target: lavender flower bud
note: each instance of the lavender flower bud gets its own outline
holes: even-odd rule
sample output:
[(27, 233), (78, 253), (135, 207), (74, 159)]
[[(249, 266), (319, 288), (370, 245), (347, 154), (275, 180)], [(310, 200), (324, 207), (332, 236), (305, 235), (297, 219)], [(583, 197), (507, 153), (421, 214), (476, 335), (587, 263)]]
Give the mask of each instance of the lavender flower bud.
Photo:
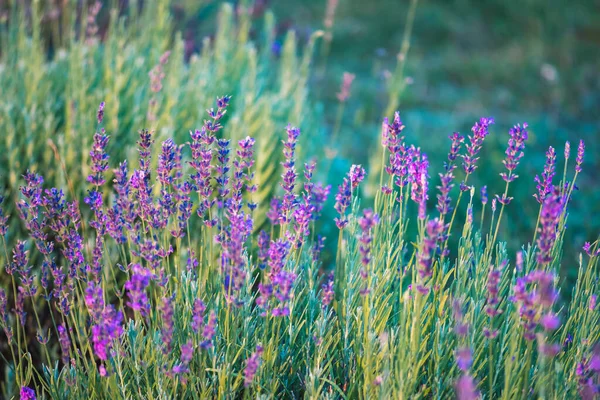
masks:
[(104, 111), (105, 103), (103, 100), (99, 105), (97, 113), (97, 120), (98, 124), (101, 124), (103, 120), (104, 115)]
[(583, 162), (583, 160), (585, 149), (585, 145), (583, 140), (580, 140), (578, 147), (577, 155), (576, 160), (576, 165), (575, 169), (577, 173), (580, 173), (582, 170), (581, 166)]

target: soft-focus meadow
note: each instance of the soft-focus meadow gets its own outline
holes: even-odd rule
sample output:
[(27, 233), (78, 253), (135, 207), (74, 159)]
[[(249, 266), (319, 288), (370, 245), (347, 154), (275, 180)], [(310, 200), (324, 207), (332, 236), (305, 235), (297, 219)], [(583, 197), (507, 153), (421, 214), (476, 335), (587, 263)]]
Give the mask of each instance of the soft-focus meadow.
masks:
[(435, 2), (377, 0), (366, 10), (357, 0), (289, 2), (106, 1), (102, 2), (33, 0), (0, 2), (0, 398), (325, 398), (592, 399), (600, 397), (599, 273), (597, 151), (599, 93), (597, 16), (584, 1), (565, 11), (530, 0), (515, 10), (493, 0), (480, 9), (465, 1)]

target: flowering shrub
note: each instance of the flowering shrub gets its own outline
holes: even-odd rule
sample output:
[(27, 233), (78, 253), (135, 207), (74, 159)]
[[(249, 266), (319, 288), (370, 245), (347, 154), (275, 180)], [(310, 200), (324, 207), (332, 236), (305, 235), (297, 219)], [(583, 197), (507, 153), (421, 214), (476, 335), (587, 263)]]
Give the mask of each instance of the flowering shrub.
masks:
[[(84, 18), (63, 8), (52, 44), (61, 46), (47, 63), (38, 25), (39, 2), (12, 7), (0, 33), (7, 50), (0, 52), (0, 128), (6, 135), (0, 156), (0, 350), (0, 395), (7, 398), (251, 398), (266, 396), (321, 398), (597, 398), (600, 392), (600, 332), (597, 306), (599, 242), (585, 244), (578, 260), (578, 278), (571, 295), (561, 293), (562, 252), (569, 213), (586, 147), (581, 141), (573, 158), (569, 142), (565, 143), (563, 176), (556, 176), (557, 151), (551, 146), (536, 178), (519, 177), (529, 133), (527, 124), (515, 125), (508, 133), (502, 174), (485, 182), (504, 191), (472, 186), (486, 168), (479, 160), (495, 120), (481, 117), (468, 136), (451, 133), (447, 159), (443, 164), (413, 143), (398, 113), (382, 122), (380, 169), (370, 177), (378, 188), (373, 200), (363, 193), (369, 170), (353, 164), (333, 187), (320, 179), (330, 167), (319, 154), (321, 128), (306, 97), (308, 73), (316, 33), (309, 40), (302, 59), (297, 58), (294, 34), (289, 33), (283, 47), (274, 46), (272, 15), (265, 14), (264, 44), (256, 48), (249, 40), (251, 11), (224, 5), (214, 40), (206, 39), (202, 54), (183, 62), (189, 52), (183, 39), (166, 40), (172, 31), (166, 0), (147, 1), (138, 16), (132, 7), (126, 9), (127, 24), (112, 23), (101, 39), (98, 20), (102, 3), (92, 4)], [(507, 251), (506, 218), (527, 202), (539, 206), (535, 229), (517, 253)], [(351, 94), (354, 75), (346, 73), (338, 95), (339, 105), (332, 141), (339, 135), (345, 104)], [(403, 56), (389, 88), (389, 110), (395, 109), (403, 83)], [(513, 182), (519, 178), (536, 182), (534, 197), (518, 198)], [(327, 54), (337, 1), (329, 1), (322, 52)], [(221, 91), (234, 95), (220, 97), (205, 114), (200, 107)], [(325, 241), (333, 228), (338, 243)], [(76, 41), (69, 30), (80, 30)]]
[[(248, 137), (235, 142), (219, 136), (231, 97), (219, 97), (201, 127), (191, 132), (186, 146), (167, 139), (161, 143), (157, 161), (153, 159), (154, 131), (139, 131), (138, 163), (112, 161), (106, 149), (112, 137), (104, 129), (106, 104), (100, 104), (90, 157), (87, 197), (82, 205), (59, 189), (45, 186), (43, 176), (31, 170), (24, 175), (16, 210), (29, 235), (9, 250), (5, 237), (8, 219), (2, 213), (3, 263), (11, 285), (0, 290), (0, 324), (6, 340), (2, 358), (9, 375), (3, 390), (8, 397), (19, 391), (22, 398), (142, 397), (255, 397), (260, 394), (315, 398), (436, 397), (480, 398), (571, 397), (593, 398), (598, 394), (600, 366), (598, 295), (598, 243), (587, 244), (580, 259), (579, 276), (570, 304), (563, 303), (558, 288), (562, 240), (577, 176), (581, 172), (584, 147), (580, 142), (572, 175), (568, 168), (560, 181), (554, 180), (555, 151), (549, 153), (536, 198), (541, 203), (537, 228), (530, 243), (512, 255), (498, 238), (504, 207), (515, 206), (509, 195), (527, 139), (527, 124), (517, 125), (509, 133), (503, 178), (507, 188), (491, 200), (491, 212), (486, 215), (487, 191), (468, 186), (467, 177), (477, 172), (477, 158), (494, 120), (482, 117), (466, 140), (458, 132), (450, 136), (450, 151), (440, 178), (437, 208), (428, 202), (433, 184), (428, 157), (406, 140), (399, 114), (384, 123), (382, 155), (387, 164), (372, 209), (360, 207), (360, 189), (367, 172), (359, 165), (352, 166), (334, 196), (339, 236), (334, 274), (320, 274), (322, 241), (316, 225), (330, 189), (314, 179), (317, 163), (300, 164), (296, 150), (301, 131), (289, 125), (283, 145), (281, 189), (268, 210), (269, 226), (256, 233), (256, 218), (255, 139)], [(463, 164), (456, 202), (451, 200), (457, 166)], [(455, 218), (464, 196), (467, 201), (466, 221)], [(450, 235), (461, 235), (458, 248), (448, 248)], [(418, 227), (417, 237), (406, 236), (411, 223)], [(40, 265), (32, 266), (33, 253), (40, 255)], [(81, 218), (83, 208), (91, 210), (87, 220)]]

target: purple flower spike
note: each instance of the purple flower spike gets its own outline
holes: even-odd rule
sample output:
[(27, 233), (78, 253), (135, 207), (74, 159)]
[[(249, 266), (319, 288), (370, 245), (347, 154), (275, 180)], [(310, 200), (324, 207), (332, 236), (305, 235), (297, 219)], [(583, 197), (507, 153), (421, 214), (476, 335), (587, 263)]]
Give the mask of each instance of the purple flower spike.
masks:
[(339, 213), (339, 218), (335, 218), (336, 225), (338, 229), (342, 229), (347, 225), (348, 221), (345, 214), (348, 207), (351, 206), (353, 189), (356, 189), (365, 177), (365, 170), (359, 165), (352, 165), (347, 177), (344, 178), (342, 184), (338, 186), (338, 192), (336, 195), (336, 202), (334, 208)]
[(168, 139), (162, 143), (161, 152), (158, 157), (157, 178), (162, 185), (163, 189), (169, 186), (173, 182), (173, 178), (172, 173), (176, 165), (176, 159), (177, 147), (172, 139)]
[(108, 161), (109, 157), (105, 150), (109, 140), (109, 136), (105, 134), (104, 128), (100, 133), (96, 132), (93, 138), (93, 147), (89, 154), (92, 163), (91, 168), (93, 173), (87, 177), (88, 182), (97, 187), (102, 186), (105, 182), (104, 174), (108, 168)]
[(464, 372), (468, 371), (472, 364), (472, 353), (471, 349), (467, 347), (464, 347), (457, 350), (455, 356), (458, 368)]
[(477, 156), (482, 146), (484, 140), (489, 133), (489, 126), (495, 123), (494, 122), (493, 118), (481, 118), (480, 121), (475, 124), (472, 129), (472, 135), (469, 136), (470, 144), (466, 144), (467, 154), (463, 156), (463, 166), (465, 173), (470, 174), (477, 168), (476, 164), (479, 158)]
[(444, 234), (445, 226), (443, 222), (436, 218), (427, 222), (425, 235), (422, 241), (422, 247), (417, 255), (418, 265), (418, 271), (422, 279), (429, 277), (433, 274), (432, 268), (435, 252), (439, 238)]
[(560, 319), (557, 315), (550, 313), (548, 313), (541, 317), (540, 323), (544, 329), (545, 330), (549, 332), (555, 331), (555, 330), (559, 328), (560, 324)]
[(206, 349), (211, 348), (213, 344), (212, 342), (214, 337), (216, 333), (217, 322), (217, 318), (216, 314), (214, 310), (210, 312), (207, 323), (205, 325), (202, 334), (204, 341), (200, 345), (201, 348)]
[(488, 199), (487, 186), (483, 186), (481, 189), (481, 197), (482, 205), (486, 205), (488, 203)]
[(552, 194), (544, 198), (540, 216), (540, 221), (539, 234), (537, 243), (538, 247), (538, 252), (537, 261), (542, 265), (548, 265), (553, 259), (552, 252), (557, 236), (557, 232), (558, 226), (562, 212), (564, 209), (564, 199), (559, 190), (555, 189)]
[(551, 192), (553, 187), (552, 180), (555, 174), (555, 164), (556, 156), (555, 151), (553, 147), (549, 147), (549, 148), (546, 154), (546, 162), (543, 173), (541, 179), (537, 174), (534, 179), (537, 184), (538, 193), (534, 194), (534, 198), (541, 204), (549, 193)]
[(321, 289), (322, 308), (325, 309), (327, 308), (333, 299), (334, 295), (334, 277), (333, 273), (330, 273), (327, 278), (325, 283), (322, 284)]
[(476, 383), (470, 375), (466, 374), (460, 377), (457, 381), (455, 385), (457, 400), (476, 400), (480, 398)]
[(577, 173), (580, 173), (582, 170), (581, 166), (583, 162), (583, 160), (585, 149), (585, 144), (583, 140), (580, 140), (578, 147), (577, 155), (576, 160), (576, 165), (575, 169)]
[(161, 91), (162, 87), (162, 82), (165, 77), (164, 67), (168, 61), (171, 51), (167, 51), (162, 54), (159, 60), (159, 63), (155, 65), (155, 67), (149, 72), (149, 76), (151, 81), (151, 92), (157, 93)]
[(2, 237), (6, 235), (8, 231), (8, 222), (9, 216), (4, 214), (4, 211), (1, 206), (4, 200), (4, 196), (0, 195), (0, 236), (3, 236)]
[[(406, 148), (404, 144), (404, 136), (402, 136), (402, 131), (404, 130), (404, 126), (401, 120), (398, 112), (396, 112), (392, 124), (385, 118), (383, 123), (382, 140), (382, 145), (386, 147), (389, 153), (389, 164), (385, 168), (386, 171), (392, 178), (406, 175)], [(402, 183), (402, 179), (401, 181), (397, 183)]]
[(287, 133), (287, 140), (283, 140), (283, 152), (285, 161), (281, 163), (284, 169), (282, 176), (282, 181), (281, 185), (284, 191), (283, 199), (280, 214), (280, 222), (285, 224), (291, 222), (291, 215), (296, 205), (296, 195), (294, 191), (298, 174), (297, 174), (295, 166), (295, 151), (300, 131), (298, 128), (289, 125), (286, 129)]
[(365, 169), (360, 165), (352, 165), (350, 170), (348, 176), (349, 177), (352, 189), (356, 189), (358, 186), (364, 179), (366, 175)]
[(513, 173), (518, 166), (520, 159), (524, 156), (523, 150), (525, 147), (525, 142), (528, 138), (527, 126), (529, 126), (525, 123), (522, 125), (517, 125), (510, 129), (509, 133), (510, 137), (506, 151), (506, 158), (502, 161), (509, 173), (500, 173), (500, 176), (507, 182), (511, 182), (519, 176)]
[(252, 383), (257, 372), (261, 362), (261, 358), (263, 351), (262, 346), (258, 345), (255, 352), (253, 352), (251, 356), (246, 360), (246, 366), (244, 372), (244, 386), (249, 387)]
[(119, 312), (111, 305), (105, 307), (97, 324), (92, 326), (92, 336), (93, 348), (96, 355), (100, 360), (107, 360), (115, 342), (122, 333), (122, 327), (123, 315)]
[(191, 325), (193, 332), (198, 333), (204, 326), (204, 314), (206, 310), (206, 307), (204, 303), (201, 299), (196, 299), (194, 303), (193, 309), (193, 313)]
[(162, 336), (162, 342), (164, 345), (163, 350), (164, 354), (168, 354), (171, 350), (171, 344), (173, 339), (174, 327), (174, 311), (172, 303), (172, 299), (169, 297), (164, 297), (160, 309), (162, 315), (163, 325), (161, 330)]
[(449, 194), (454, 186), (452, 182), (454, 180), (454, 176), (453, 172), (456, 167), (454, 163), (458, 155), (461, 146), (464, 141), (464, 137), (457, 132), (456, 132), (448, 137), (452, 141), (451, 148), (448, 155), (448, 162), (444, 163), (445, 172), (439, 174), (441, 184), (437, 187), (440, 192), (437, 196), (438, 202), (437, 209), (442, 217), (453, 210), (450, 205), (451, 201)]
[(344, 72), (343, 75), (343, 79), (342, 84), (340, 90), (340, 92), (336, 94), (338, 100), (342, 103), (346, 102), (347, 100), (350, 96), (350, 92), (351, 86), (356, 76), (353, 74), (348, 72)]
[(129, 298), (127, 305), (134, 310), (140, 311), (143, 316), (147, 315), (150, 309), (150, 301), (146, 293), (146, 289), (149, 285), (151, 280), (156, 278), (154, 274), (149, 270), (142, 267), (138, 263), (132, 266), (132, 274), (130, 280), (126, 282), (124, 287), (128, 290)]
[(350, 187), (350, 183), (348, 179), (344, 177), (343, 183), (338, 186), (338, 192), (335, 197), (336, 201), (334, 208), (339, 213), (339, 218), (335, 218), (335, 222), (338, 229), (343, 229), (347, 225), (348, 221), (345, 215), (346, 209), (350, 206), (351, 202), (352, 193)]
[(499, 291), (499, 286), (501, 275), (501, 271), (492, 267), (488, 273), (487, 292), (486, 294), (487, 298), (487, 303), (485, 309), (486, 314), (490, 317), (494, 317), (502, 312), (497, 308), (500, 301), (498, 297)]
[(367, 282), (368, 276), (366, 270), (371, 260), (371, 244), (373, 237), (372, 230), (379, 222), (379, 216), (370, 209), (365, 209), (362, 217), (358, 219), (358, 223), (361, 228), (362, 232), (361, 236), (359, 238), (359, 244), (360, 242), (359, 250), (361, 257), (361, 262), (363, 266), (362, 275), (365, 284), (361, 291), (361, 295), (365, 295), (369, 293), (368, 283)]
[(61, 349), (61, 358), (62, 362), (66, 365), (69, 363), (70, 353), (70, 341), (68, 332), (64, 325), (58, 325), (57, 329), (59, 336), (59, 342)]
[(323, 186), (322, 182), (318, 182), (312, 186), (311, 191), (311, 201), (314, 208), (312, 218), (314, 220), (318, 219), (321, 215), (323, 208), (329, 196), (331, 188), (331, 185)]
[(103, 120), (104, 115), (104, 111), (105, 103), (103, 100), (99, 105), (99, 107), (97, 113), (97, 118), (98, 124), (101, 124)]
[(419, 205), (419, 210), (418, 217), (421, 221), (425, 219), (425, 208), (428, 197), (427, 193), (428, 189), (428, 180), (429, 176), (428, 173), (429, 163), (426, 155), (421, 153), (417, 148), (414, 155), (414, 159), (410, 162), (408, 170), (409, 172), (409, 179), (411, 183), (411, 199)]
[(451, 141), (451, 147), (448, 155), (448, 159), (450, 162), (454, 162), (458, 156), (459, 151), (461, 146), (464, 142), (464, 136), (457, 132), (454, 132), (453, 134), (448, 137)]

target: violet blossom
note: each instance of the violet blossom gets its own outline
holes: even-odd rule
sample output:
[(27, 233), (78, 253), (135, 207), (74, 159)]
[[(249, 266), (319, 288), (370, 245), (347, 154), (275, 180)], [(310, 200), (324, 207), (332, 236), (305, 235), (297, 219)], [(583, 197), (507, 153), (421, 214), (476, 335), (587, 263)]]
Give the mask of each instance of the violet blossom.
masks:
[(246, 366), (244, 370), (244, 386), (249, 387), (252, 383), (253, 379), (257, 372), (261, 362), (261, 358), (263, 351), (263, 346), (257, 345), (255, 350), (252, 354), (246, 361)]
[(552, 180), (555, 174), (555, 166), (556, 156), (555, 151), (553, 147), (549, 147), (549, 148), (546, 154), (546, 161), (543, 172), (541, 178), (537, 174), (534, 179), (537, 184), (538, 193), (533, 195), (534, 198), (541, 204), (542, 204), (547, 195), (553, 190)]
[(523, 125), (517, 125), (510, 129), (509, 133), (510, 137), (508, 141), (508, 146), (506, 150), (506, 158), (502, 161), (509, 173), (502, 172), (500, 175), (506, 182), (512, 182), (519, 176), (513, 173), (518, 166), (520, 159), (524, 156), (523, 150), (525, 147), (525, 142), (528, 138), (527, 123), (523, 123)]
[(484, 140), (489, 133), (489, 126), (495, 123), (493, 118), (481, 118), (480, 121), (476, 122), (472, 129), (472, 135), (469, 135), (470, 144), (466, 144), (467, 153), (461, 157), (463, 157), (463, 167), (466, 174), (470, 174), (477, 168), (476, 164), (479, 158), (478, 154), (481, 149)]

